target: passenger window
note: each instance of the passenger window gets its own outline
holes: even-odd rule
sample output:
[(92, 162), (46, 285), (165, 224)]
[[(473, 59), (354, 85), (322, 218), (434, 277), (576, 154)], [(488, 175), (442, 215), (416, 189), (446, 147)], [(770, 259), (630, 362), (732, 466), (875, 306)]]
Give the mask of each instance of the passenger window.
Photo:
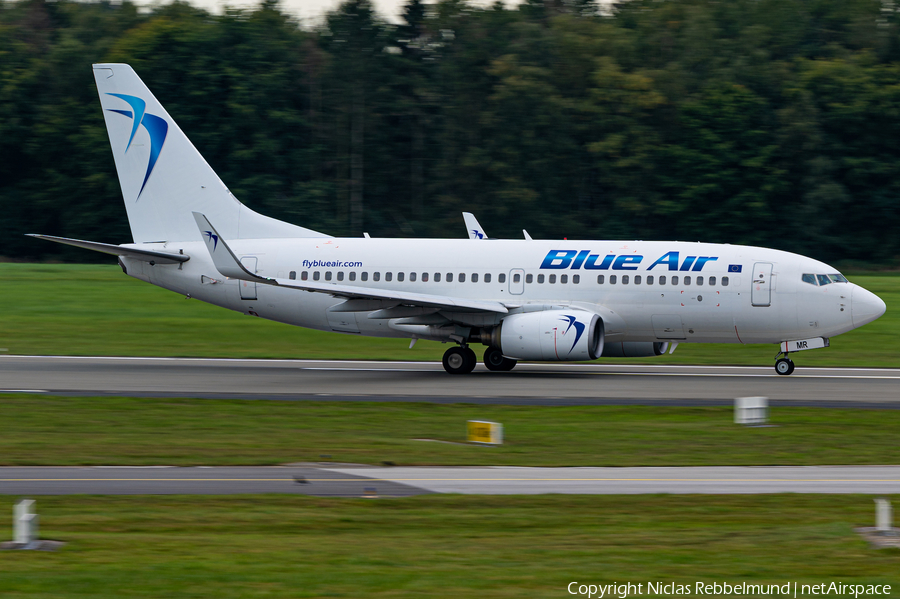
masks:
[(417, 273), (413, 272), (411, 272), (409, 278), (410, 282), (415, 282), (417, 278)]
[(646, 281), (648, 285), (653, 285), (654, 281), (654, 276), (652, 275), (648, 275)]
[(689, 276), (685, 276), (684, 279), (684, 285), (686, 286), (690, 286), (691, 282), (691, 277)]
[(354, 272), (350, 272), (349, 275), (349, 280), (351, 281), (355, 281), (356, 279), (356, 273)]
[(295, 280), (296, 278), (296, 271), (290, 271), (289, 275), (289, 279), (291, 280)]
[(602, 275), (598, 275), (597, 279), (597, 283), (600, 284), (604, 284), (605, 278), (605, 276), (601, 274)]
[[(471, 282), (476, 284), (479, 280), (479, 276), (477, 273), (473, 273), (471, 277)], [(519, 282), (519, 275), (517, 274), (515, 275), (516, 279), (515, 282)]]
[(576, 274), (572, 276), (572, 280), (573, 284), (579, 284), (580, 282), (580, 275)]
[(385, 275), (385, 281), (390, 282), (392, 279), (392, 272), (387, 272)]
[(729, 284), (729, 277), (723, 275), (721, 283), (723, 287), (727, 287)]
[(301, 274), (301, 280), (303, 281), (307, 281), (308, 279), (308, 271), (302, 271)]
[[(520, 274), (516, 273), (513, 277), (513, 282), (515, 283), (519, 283), (520, 281)], [(475, 282), (477, 282), (476, 280)]]
[(610, 284), (613, 285), (617, 283), (617, 275), (611, 275), (610, 278)]
[(566, 284), (568, 281), (568, 276), (566, 275), (560, 275), (560, 283), (562, 284)]
[(548, 277), (550, 285), (551, 284), (555, 284), (556, 282), (556, 275), (554, 274), (552, 274)]
[(319, 271), (315, 271), (313, 274), (313, 280), (316, 281), (320, 280), (320, 273)]
[(696, 284), (699, 286), (702, 286), (703, 284), (704, 279), (703, 276), (697, 276), (696, 280)]
[(540, 284), (544, 283), (545, 277), (543, 274), (538, 274), (537, 281)]
[(828, 276), (822, 274), (818, 274), (817, 277), (818, 282), (820, 286), (831, 284), (832, 282)]
[(427, 272), (423, 272), (422, 274), (421, 281), (424, 282), (428, 282), (429, 280), (429, 275)]
[(380, 281), (380, 272), (374, 272), (373, 275), (373, 281)]
[(622, 284), (628, 284), (629, 282), (629, 275), (623, 275), (622, 280)]
[(337, 273), (337, 280), (339, 281), (343, 281), (344, 279), (344, 275), (343, 271), (341, 271)]
[(662, 286), (666, 284), (666, 276), (662, 275), (658, 278), (658, 283), (661, 287)]
[(397, 278), (398, 282), (403, 282), (405, 277), (405, 273), (403, 272), (398, 272)]
[(361, 275), (361, 281), (365, 281), (364, 282), (368, 280), (368, 273), (366, 272), (362, 272)]
[(434, 282), (440, 282), (441, 280), (441, 274), (439, 273), (434, 273)]
[(460, 283), (464, 283), (466, 280), (466, 274), (464, 273), (460, 273), (459, 276), (458, 280)]
[(446, 282), (453, 282), (453, 273), (447, 273), (446, 276)]
[(505, 283), (506, 277), (506, 275), (504, 274), (500, 274), (499, 276), (498, 274), (498, 279), (499, 283)]
[(710, 276), (709, 279), (709, 286), (715, 286), (716, 284), (716, 277), (714, 276)]
[(805, 283), (811, 284), (812, 285), (817, 286), (816, 276), (813, 274), (803, 274), (802, 277), (802, 281)]
[(533, 275), (529, 273), (526, 276), (525, 282), (529, 284), (531, 284), (533, 281)]
[(677, 286), (678, 284), (678, 276), (672, 276), (671, 279), (671, 284)]
[(332, 273), (333, 272), (329, 271), (325, 273), (325, 280), (327, 281), (331, 281), (332, 279)]
[(491, 275), (490, 273), (486, 273), (484, 276), (484, 282), (486, 283), (490, 283), (491, 281)]
[(635, 275), (634, 280), (634, 284), (637, 285), (641, 284), (642, 277), (640, 276), (642, 275)]

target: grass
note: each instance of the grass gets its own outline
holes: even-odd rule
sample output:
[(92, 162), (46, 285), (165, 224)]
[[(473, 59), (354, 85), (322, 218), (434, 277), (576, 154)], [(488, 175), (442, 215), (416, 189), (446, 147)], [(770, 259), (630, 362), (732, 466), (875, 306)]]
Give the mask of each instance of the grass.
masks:
[[(13, 354), (70, 355), (170, 356), (414, 360), (439, 360), (446, 346), (433, 342), (421, 341), (410, 351), (406, 340), (367, 338), (308, 330), (254, 318), (195, 301), (125, 276), (117, 266), (25, 264), (4, 263), (0, 265), (2, 325), (0, 332), (0, 347)], [(893, 274), (856, 276), (850, 279), (880, 295), (889, 306), (888, 313), (874, 323), (833, 339), (831, 349), (800, 353), (796, 362), (808, 366), (845, 366), (900, 367), (900, 357), (894, 345), (900, 334), (900, 314), (889, 309), (900, 302), (900, 276)], [(699, 364), (771, 365), (776, 348), (772, 345), (681, 344), (674, 355), (626, 361), (634, 364), (649, 360), (654, 363)]]
[(873, 550), (853, 532), (854, 526), (871, 525), (874, 515), (871, 497), (848, 495), (691, 496), (426, 496), (386, 500), (312, 498), (300, 496), (264, 495), (229, 497), (108, 497), (96, 496), (40, 497), (37, 505), (44, 537), (68, 542), (59, 552), (0, 552), (0, 586), (5, 599), (87, 597), (480, 597), (484, 598), (567, 597), (566, 586), (573, 581), (596, 584), (661, 581), (694, 585), (696, 581), (763, 584), (801, 583), (890, 584), (895, 597), (900, 584), (900, 549)]
[[(378, 464), (388, 460), (400, 465), (630, 466), (900, 464), (900, 449), (895, 435), (900, 426), (900, 410), (856, 410), (778, 407), (772, 413), (773, 428), (750, 428), (733, 425), (732, 409), (719, 407), (582, 406), (574, 407), (490, 406), (399, 403), (341, 402), (301, 402), (185, 399), (69, 398), (21, 394), (0, 396), (0, 465), (260, 465), (320, 460), (325, 453), (334, 461)], [(466, 419), (485, 419), (504, 423), (505, 443), (500, 448), (415, 441), (421, 437), (464, 443)]]

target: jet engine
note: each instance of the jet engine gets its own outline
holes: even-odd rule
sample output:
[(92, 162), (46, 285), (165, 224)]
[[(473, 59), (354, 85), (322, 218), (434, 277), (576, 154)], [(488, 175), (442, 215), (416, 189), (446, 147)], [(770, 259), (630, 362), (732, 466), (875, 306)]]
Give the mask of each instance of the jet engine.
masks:
[(602, 353), (602, 357), (649, 357), (663, 355), (667, 350), (669, 345), (668, 342), (616, 342), (604, 344)]
[(596, 314), (579, 310), (549, 310), (544, 311), (509, 315), (503, 319), (499, 328), (499, 335), (493, 336), (496, 344), (504, 356), (521, 360), (550, 361), (579, 361), (596, 359), (603, 353), (604, 343), (604, 327), (602, 319)]

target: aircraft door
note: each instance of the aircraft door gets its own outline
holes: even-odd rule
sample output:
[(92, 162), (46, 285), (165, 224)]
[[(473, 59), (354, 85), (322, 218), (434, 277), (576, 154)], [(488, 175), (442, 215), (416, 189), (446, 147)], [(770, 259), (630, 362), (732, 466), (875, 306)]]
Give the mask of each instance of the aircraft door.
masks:
[[(256, 300), (257, 296), (256, 281), (246, 281), (242, 280), (239, 281), (240, 289), (240, 295), (242, 300)], [(257, 271), (257, 265), (258, 261), (257, 257), (251, 256), (246, 256), (241, 259), (241, 264), (250, 272), (255, 274)]]
[(773, 263), (755, 263), (754, 267), (751, 292), (751, 305), (755, 307), (766, 307), (771, 306), (771, 282)]
[(509, 274), (509, 293), (512, 295), (519, 295), (524, 293), (524, 282), (525, 274), (523, 269), (512, 269)]

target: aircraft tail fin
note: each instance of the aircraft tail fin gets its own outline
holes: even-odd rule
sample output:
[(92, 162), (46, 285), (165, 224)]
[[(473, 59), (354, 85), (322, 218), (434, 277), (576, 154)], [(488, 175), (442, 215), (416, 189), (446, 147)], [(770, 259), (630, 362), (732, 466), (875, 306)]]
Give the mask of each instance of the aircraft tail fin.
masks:
[(126, 64), (94, 64), (93, 69), (130, 225), (135, 243), (196, 240), (199, 235), (191, 212), (202, 212), (215, 220), (225, 235), (232, 239), (300, 237), (329, 237), (324, 234), (260, 215), (240, 203), (232, 194), (131, 67)]

